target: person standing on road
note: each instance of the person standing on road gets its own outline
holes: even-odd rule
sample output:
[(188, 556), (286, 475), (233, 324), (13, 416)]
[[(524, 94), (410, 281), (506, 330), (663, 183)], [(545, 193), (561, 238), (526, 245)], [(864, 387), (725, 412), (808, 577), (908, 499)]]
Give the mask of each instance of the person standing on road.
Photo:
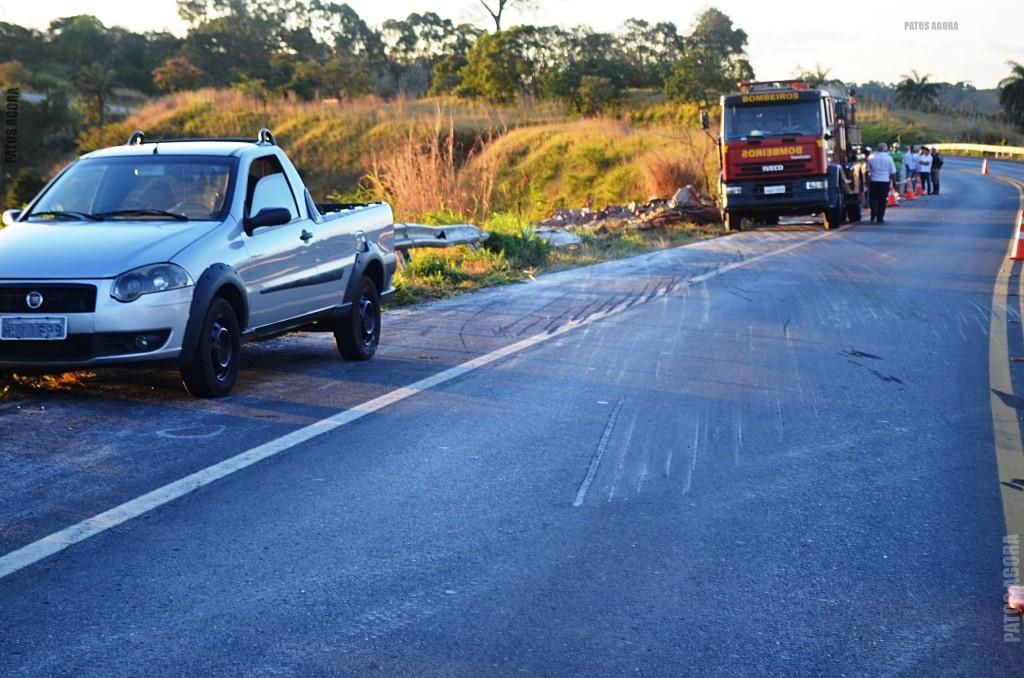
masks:
[(931, 180), (932, 188), (931, 194), (935, 195), (939, 194), (940, 184), (939, 173), (944, 161), (943, 158), (937, 149), (933, 145), (932, 150)]
[(903, 156), (903, 164), (906, 169), (906, 180), (907, 184), (902, 189), (908, 188), (912, 191), (914, 182), (917, 174), (918, 161), (918, 157), (911, 144)]
[(883, 224), (887, 198), (889, 189), (896, 176), (896, 168), (893, 159), (887, 152), (888, 146), (883, 142), (877, 145), (875, 152), (869, 156), (867, 163), (870, 182), (869, 189), (869, 201), (871, 213), (871, 222)]
[(932, 192), (931, 178), (932, 164), (933, 161), (928, 147), (922, 146), (918, 160), (918, 169), (922, 184), (922, 188), (929, 196)]
[(896, 191), (902, 193), (906, 178), (906, 169), (903, 162), (903, 157), (900, 151), (900, 142), (896, 141), (892, 145), (890, 154), (894, 161), (897, 170)]

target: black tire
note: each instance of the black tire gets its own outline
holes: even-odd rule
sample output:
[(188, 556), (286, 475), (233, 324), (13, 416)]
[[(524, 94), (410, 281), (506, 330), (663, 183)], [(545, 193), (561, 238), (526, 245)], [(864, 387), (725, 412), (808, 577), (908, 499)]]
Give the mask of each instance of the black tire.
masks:
[(334, 334), (339, 352), (346, 360), (363, 361), (371, 359), (375, 354), (379, 343), (381, 331), (381, 305), (379, 293), (376, 285), (370, 277), (364, 276), (360, 282), (359, 293), (343, 317), (337, 321)]
[(238, 376), (241, 346), (241, 334), (237, 316), (233, 307), (224, 299), (219, 297), (214, 299), (206, 312), (195, 353), (189, 362), (180, 369), (181, 375), (185, 387), (189, 393), (196, 397), (205, 398), (226, 396), (231, 392)]
[(742, 231), (741, 221), (741, 217), (735, 214), (728, 212), (722, 212), (722, 222), (726, 233)]
[(845, 207), (842, 202), (842, 198), (838, 197), (835, 205), (823, 212), (823, 224), (825, 230), (834, 230), (840, 228), (843, 222), (843, 217), (845, 213)]

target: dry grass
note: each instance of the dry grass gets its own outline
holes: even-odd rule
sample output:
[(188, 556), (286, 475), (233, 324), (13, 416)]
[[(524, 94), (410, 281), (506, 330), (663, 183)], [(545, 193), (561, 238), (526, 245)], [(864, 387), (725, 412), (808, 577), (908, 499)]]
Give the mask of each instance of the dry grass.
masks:
[(658, 196), (663, 198), (688, 183), (706, 191), (717, 172), (716, 145), (699, 131), (654, 127), (638, 127), (613, 119), (589, 119), (523, 127), (511, 130), (482, 149), (464, 168), (464, 182), (477, 186), (493, 184), (488, 203), (496, 210), (518, 212), (536, 220), (562, 208), (588, 206), (595, 208)]
[(352, 195), (358, 191), (363, 176), (372, 170), (375, 157), (381, 159), (408, 146), (411, 135), (415, 145), (429, 142), (436, 134), (437, 118), (450, 121), (455, 153), (459, 163), (479, 139), (499, 135), (510, 129), (562, 119), (555, 109), (539, 105), (499, 108), (452, 98), (383, 101), (374, 98), (329, 102), (265, 101), (230, 90), (209, 89), (167, 96), (139, 109), (126, 120), (82, 133), (78, 141), (81, 152), (124, 143), (133, 129), (143, 129), (149, 138), (233, 136), (254, 137), (258, 128), (269, 127), (300, 171), (317, 199), (333, 194)]
[(899, 136), (904, 143), (916, 144), (937, 142), (1024, 145), (1024, 133), (1003, 121), (979, 115), (972, 116), (921, 112), (902, 108), (889, 108), (879, 104), (862, 104), (859, 116), (866, 144), (874, 144), (882, 141), (891, 142)]

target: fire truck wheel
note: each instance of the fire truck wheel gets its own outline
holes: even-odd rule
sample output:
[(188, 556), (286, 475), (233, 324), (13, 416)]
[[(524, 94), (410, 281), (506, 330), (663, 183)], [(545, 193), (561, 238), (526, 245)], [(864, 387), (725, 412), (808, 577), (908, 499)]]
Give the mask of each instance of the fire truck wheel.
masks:
[(845, 214), (845, 207), (842, 203), (840, 198), (836, 205), (826, 210), (823, 214), (823, 221), (825, 230), (832, 230), (840, 228)]

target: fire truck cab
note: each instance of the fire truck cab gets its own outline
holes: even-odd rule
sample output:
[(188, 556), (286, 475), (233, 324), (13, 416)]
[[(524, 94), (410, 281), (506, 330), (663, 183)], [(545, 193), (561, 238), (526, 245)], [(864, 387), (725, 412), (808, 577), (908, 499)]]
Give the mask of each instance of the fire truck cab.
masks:
[(823, 214), (825, 229), (837, 228), (846, 220), (859, 222), (862, 172), (852, 170), (857, 158), (852, 149), (861, 143), (859, 129), (856, 124), (856, 101), (850, 93), (824, 87), (812, 89), (800, 80), (740, 83), (739, 92), (721, 97), (720, 156), (720, 191), (723, 222), (727, 231), (739, 230), (744, 218), (767, 224), (778, 223), (779, 216)]

